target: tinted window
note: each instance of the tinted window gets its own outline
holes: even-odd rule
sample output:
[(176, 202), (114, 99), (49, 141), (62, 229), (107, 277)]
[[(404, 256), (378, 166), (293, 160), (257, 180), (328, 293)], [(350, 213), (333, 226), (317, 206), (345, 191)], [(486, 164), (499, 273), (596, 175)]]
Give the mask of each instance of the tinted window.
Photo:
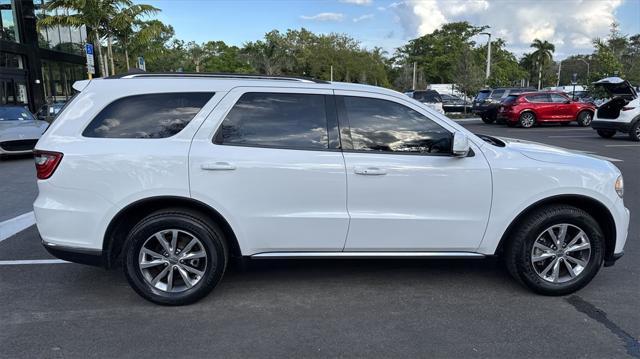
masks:
[(480, 91), (476, 97), (476, 100), (483, 100), (489, 97), (491, 93), (491, 91), (489, 90), (485, 91)]
[(563, 103), (570, 99), (559, 94), (552, 93), (551, 95), (550, 93), (551, 99), (551, 101), (555, 103)]
[(505, 92), (505, 90), (494, 90), (491, 95), (491, 98), (495, 100), (499, 100), (503, 95)]
[(513, 104), (519, 96), (517, 95), (509, 95), (503, 100), (502, 101), (503, 104), (508, 105)]
[(415, 91), (413, 94), (413, 98), (421, 102), (435, 103), (442, 102), (442, 100), (438, 92), (434, 91)]
[(346, 115), (351, 131), (351, 136), (354, 150), (365, 151), (424, 153), (450, 153), (451, 147), (451, 134), (445, 129), (416, 111), (397, 103), (379, 99), (345, 96), (344, 101)]
[(245, 93), (237, 102), (224, 120), (216, 136), (215, 143), (230, 145), (242, 145), (284, 148), (317, 149), (328, 149), (327, 121), (324, 95), (306, 94), (262, 93)]
[(531, 102), (550, 102), (549, 98), (547, 94), (537, 94), (535, 95), (531, 95), (527, 96), (527, 100)]
[(83, 135), (87, 137), (112, 138), (163, 138), (173, 136), (182, 130), (193, 118), (213, 95), (213, 93), (163, 93), (131, 96), (119, 99), (111, 103), (97, 115), (84, 131)]

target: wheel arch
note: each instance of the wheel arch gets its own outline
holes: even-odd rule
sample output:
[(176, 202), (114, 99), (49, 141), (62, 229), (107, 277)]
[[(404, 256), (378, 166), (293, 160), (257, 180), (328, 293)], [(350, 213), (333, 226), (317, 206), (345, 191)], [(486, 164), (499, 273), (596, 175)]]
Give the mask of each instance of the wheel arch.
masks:
[(117, 213), (111, 220), (105, 232), (103, 243), (103, 249), (102, 254), (105, 266), (109, 268), (113, 267), (118, 264), (121, 257), (126, 238), (131, 228), (150, 213), (167, 208), (183, 208), (198, 212), (204, 216), (211, 219), (220, 226), (226, 237), (228, 242), (230, 254), (235, 257), (240, 257), (242, 254), (236, 235), (228, 221), (216, 210), (203, 202), (190, 198), (175, 196), (155, 196), (136, 201), (126, 206)]
[(615, 222), (611, 213), (607, 207), (599, 201), (591, 197), (580, 195), (557, 195), (540, 200), (532, 204), (519, 213), (511, 222), (503, 234), (494, 253), (496, 255), (501, 254), (513, 231), (517, 227), (518, 223), (526, 217), (530, 213), (546, 206), (557, 204), (571, 205), (581, 209), (587, 212), (594, 218), (601, 228), (605, 237), (605, 261), (612, 259), (614, 253), (617, 236)]

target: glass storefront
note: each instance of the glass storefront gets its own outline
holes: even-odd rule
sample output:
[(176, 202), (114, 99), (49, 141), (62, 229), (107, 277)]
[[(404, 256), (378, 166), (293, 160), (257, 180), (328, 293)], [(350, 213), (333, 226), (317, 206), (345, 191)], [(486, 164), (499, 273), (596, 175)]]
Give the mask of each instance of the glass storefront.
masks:
[(29, 103), (27, 88), (26, 71), (24, 68), (24, 60), (22, 56), (16, 54), (4, 52), (0, 52), (0, 104), (12, 104), (25, 105)]
[(74, 91), (72, 86), (75, 81), (86, 79), (85, 71), (83, 65), (68, 63), (42, 60), (43, 85), (45, 96), (47, 102), (55, 102), (66, 101), (72, 96)]
[(0, 39), (6, 41), (19, 42), (20, 40), (17, 23), (15, 7), (12, 0), (0, 0)]
[[(59, 26), (49, 28), (40, 29), (38, 36), (39, 47), (74, 54), (83, 55), (83, 50), (87, 35), (85, 26), (76, 28)], [(72, 15), (73, 13), (68, 10), (45, 10), (44, 6), (45, 0), (35, 0), (34, 5), (36, 17), (40, 19), (50, 15)]]

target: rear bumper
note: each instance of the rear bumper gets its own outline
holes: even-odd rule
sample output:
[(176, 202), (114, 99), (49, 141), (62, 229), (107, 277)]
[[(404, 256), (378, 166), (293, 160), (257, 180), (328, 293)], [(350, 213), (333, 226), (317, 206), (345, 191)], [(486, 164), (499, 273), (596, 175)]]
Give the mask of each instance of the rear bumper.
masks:
[(105, 262), (103, 258), (102, 251), (98, 250), (84, 249), (65, 246), (49, 243), (43, 240), (42, 243), (45, 249), (52, 255), (60, 259), (71, 262), (95, 266), (103, 267), (105, 266)]
[(602, 129), (605, 130), (614, 130), (627, 133), (630, 128), (630, 124), (621, 122), (613, 121), (594, 120), (591, 124), (591, 127), (596, 130)]

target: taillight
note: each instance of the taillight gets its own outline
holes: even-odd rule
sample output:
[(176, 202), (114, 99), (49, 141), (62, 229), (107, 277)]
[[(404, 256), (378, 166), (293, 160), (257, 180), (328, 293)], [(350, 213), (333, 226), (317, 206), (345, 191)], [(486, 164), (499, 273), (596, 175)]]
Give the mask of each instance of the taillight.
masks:
[(53, 174), (61, 161), (63, 154), (58, 152), (44, 151), (34, 151), (34, 156), (37, 173), (37, 178), (42, 180), (47, 179)]
[(635, 107), (624, 107), (623, 106), (622, 111), (627, 111), (635, 109)]

